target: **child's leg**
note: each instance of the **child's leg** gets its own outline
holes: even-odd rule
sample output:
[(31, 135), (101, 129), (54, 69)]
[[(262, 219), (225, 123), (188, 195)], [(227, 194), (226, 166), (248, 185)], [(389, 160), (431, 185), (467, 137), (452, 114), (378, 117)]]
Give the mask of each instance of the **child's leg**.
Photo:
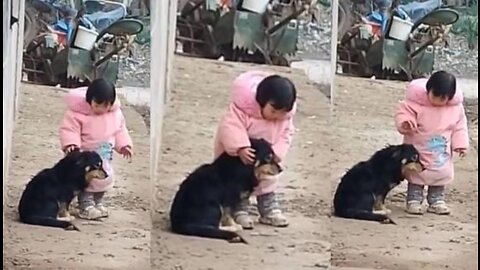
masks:
[(78, 198), (79, 207), (80, 207), (79, 217), (85, 219), (97, 219), (101, 217), (101, 211), (95, 208), (94, 194), (90, 192), (85, 192), (85, 191), (79, 193)]
[(101, 216), (104, 217), (108, 217), (109, 214), (107, 208), (104, 206), (103, 201), (104, 196), (105, 192), (98, 192), (93, 194), (94, 198), (95, 206), (101, 213)]
[(437, 214), (442, 215), (447, 215), (450, 213), (450, 209), (448, 207), (445, 202), (444, 196), (445, 190), (445, 186), (429, 186), (428, 189), (427, 201), (429, 205), (428, 209), (427, 210), (428, 212)]
[(234, 211), (233, 217), (236, 223), (242, 226), (243, 229), (253, 229), (253, 224), (254, 224), (253, 220), (250, 216), (248, 210), (249, 212), (250, 200), (249, 202), (249, 197), (242, 199), (239, 205)]
[(281, 211), (279, 203), (277, 199), (277, 195), (273, 192), (264, 194), (257, 196), (258, 209), (260, 214), (260, 218), (259, 221), (260, 223), (274, 226), (279, 227), (284, 227), (288, 226), (288, 221)]
[(411, 214), (415, 214), (419, 215), (423, 214), (422, 205), (424, 198), (423, 191), (424, 193), (424, 186), (410, 183), (408, 183), (407, 192), (407, 207), (406, 211)]

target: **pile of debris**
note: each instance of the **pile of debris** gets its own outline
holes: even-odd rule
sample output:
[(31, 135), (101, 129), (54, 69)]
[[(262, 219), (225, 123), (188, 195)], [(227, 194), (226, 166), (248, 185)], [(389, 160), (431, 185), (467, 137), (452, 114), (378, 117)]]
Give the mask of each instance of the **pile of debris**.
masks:
[(150, 44), (141, 45), (137, 44), (134, 44), (133, 55), (130, 57), (125, 56), (120, 59), (119, 75), (118, 81), (118, 85), (123, 86), (137, 87), (148, 88), (150, 84), (150, 62), (151, 57), (150, 48)]
[(478, 78), (478, 49), (473, 50), (469, 49), (467, 40), (464, 37), (456, 35), (451, 35), (450, 42), (448, 47), (441, 46), (437, 47), (435, 59), (435, 70), (446, 70), (453, 73), (458, 77), (465, 78), (474, 79)]
[(326, 8), (320, 7), (316, 15), (316, 22), (312, 22), (311, 20), (299, 20), (299, 29), (298, 44), (297, 42), (298, 49), (297, 54), (301, 59), (329, 60), (331, 56), (331, 34), (332, 36), (331, 14), (330, 10)]

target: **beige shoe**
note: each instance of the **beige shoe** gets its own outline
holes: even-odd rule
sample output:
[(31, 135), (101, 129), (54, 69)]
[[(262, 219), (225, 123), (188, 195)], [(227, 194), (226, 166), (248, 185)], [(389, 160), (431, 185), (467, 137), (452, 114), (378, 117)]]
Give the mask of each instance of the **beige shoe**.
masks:
[(276, 227), (287, 227), (289, 224), (287, 219), (283, 214), (280, 209), (273, 209), (267, 215), (259, 217), (259, 221), (261, 224), (270, 225)]
[(107, 208), (102, 204), (98, 204), (95, 206), (101, 213), (101, 217), (108, 217), (109, 215)]
[(409, 201), (411, 202), (407, 202), (407, 205), (406, 212), (410, 214), (419, 215), (424, 215), (422, 207), (421, 202), (417, 201)]
[(78, 216), (83, 219), (92, 220), (98, 219), (102, 217), (102, 212), (93, 206), (89, 206), (79, 212)]
[(432, 213), (439, 215), (448, 215), (450, 214), (450, 210), (446, 203), (443, 201), (439, 201), (432, 204), (427, 208), (427, 212)]
[(234, 219), (237, 224), (239, 224), (242, 228), (247, 230), (249, 229), (253, 229), (254, 225), (254, 221), (253, 220), (248, 213), (249, 212), (243, 211), (239, 211), (234, 214)]

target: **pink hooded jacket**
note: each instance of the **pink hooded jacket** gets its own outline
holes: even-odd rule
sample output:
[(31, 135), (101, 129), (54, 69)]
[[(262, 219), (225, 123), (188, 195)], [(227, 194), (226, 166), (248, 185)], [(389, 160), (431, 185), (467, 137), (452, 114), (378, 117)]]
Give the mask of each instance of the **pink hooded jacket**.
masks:
[[(216, 133), (214, 147), (214, 153), (215, 159), (224, 152), (233, 156), (237, 156), (237, 151), (241, 148), (250, 146), (249, 138), (262, 138), (270, 142), (276, 155), (283, 161), (290, 146), (294, 130), (293, 121), (293, 117), (296, 111), (296, 103), (291, 111), (287, 114), (285, 118), (277, 121), (269, 121), (262, 118), (261, 109), (255, 98), (258, 84), (265, 78), (273, 74), (261, 71), (248, 71), (240, 75), (233, 81), (230, 102), (228, 109), (221, 120)], [(278, 180), (274, 179), (264, 181), (258, 186), (254, 193), (258, 195), (264, 194), (272, 192), (276, 189)]]
[[(437, 186), (449, 184), (453, 181), (454, 175), (454, 170), (452, 158), (452, 152), (457, 149), (467, 149), (469, 146), (469, 140), (466, 117), (463, 105), (463, 95), (458, 87), (454, 98), (448, 102), (446, 106), (434, 106), (430, 103), (426, 89), (427, 79), (418, 79), (410, 82), (407, 87), (406, 96), (406, 100), (400, 103), (396, 110), (395, 119), (396, 128), (400, 133), (404, 135), (404, 143), (412, 144), (417, 148), (420, 153), (420, 159), (427, 169), (418, 175), (412, 176), (407, 180), (411, 183), (421, 185)], [(402, 128), (402, 123), (406, 121), (412, 121), (417, 126), (417, 130), (413, 132), (409, 132)]]
[(60, 140), (62, 149), (70, 145), (76, 145), (82, 150), (87, 150), (96, 151), (101, 155), (104, 162), (104, 168), (110, 176), (106, 179), (102, 180), (98, 179), (93, 180), (86, 190), (88, 192), (104, 192), (111, 188), (114, 184), (113, 169), (111, 165), (112, 154), (112, 150), (120, 151), (120, 149), (126, 146), (132, 146), (132, 142), (125, 124), (125, 120), (118, 99), (114, 104), (109, 112), (99, 115), (93, 113), (90, 106), (85, 99), (87, 87), (71, 90), (65, 97), (67, 108), (60, 125)]

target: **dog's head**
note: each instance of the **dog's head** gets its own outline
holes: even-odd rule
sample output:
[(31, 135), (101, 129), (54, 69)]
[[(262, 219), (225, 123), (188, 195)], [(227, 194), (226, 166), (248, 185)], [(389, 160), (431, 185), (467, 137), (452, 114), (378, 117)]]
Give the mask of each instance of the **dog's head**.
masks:
[(421, 163), (418, 150), (414, 146), (410, 144), (399, 144), (401, 145), (388, 146), (391, 150), (391, 154), (394, 161), (399, 165), (401, 169), (401, 173), (403, 177), (408, 177), (409, 175), (418, 174), (424, 170), (424, 165)]
[(268, 179), (282, 172), (280, 165), (275, 161), (274, 154), (272, 147), (270, 143), (263, 139), (250, 139), (251, 146), (255, 151), (254, 173), (257, 181), (260, 181)]
[(64, 158), (65, 161), (73, 165), (75, 169), (82, 177), (80, 177), (80, 182), (76, 183), (79, 187), (83, 188), (88, 186), (93, 179), (104, 179), (108, 177), (108, 175), (103, 168), (103, 162), (99, 154), (93, 151), (83, 151), (75, 150), (66, 155)]

